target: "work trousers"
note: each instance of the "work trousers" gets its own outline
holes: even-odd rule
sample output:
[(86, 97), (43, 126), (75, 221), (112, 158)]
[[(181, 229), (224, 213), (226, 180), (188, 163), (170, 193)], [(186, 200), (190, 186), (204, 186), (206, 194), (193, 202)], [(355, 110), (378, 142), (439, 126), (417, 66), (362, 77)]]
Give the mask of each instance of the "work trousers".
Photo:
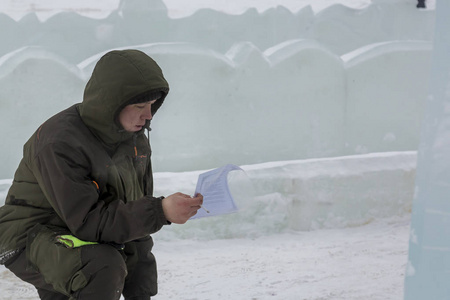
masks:
[(127, 243), (124, 249), (120, 250), (111, 245), (105, 244), (88, 245), (76, 248), (67, 248), (56, 241), (56, 235), (55, 231), (42, 226), (30, 234), (26, 249), (5, 263), (5, 267), (14, 273), (19, 278), (35, 286), (41, 299), (62, 300), (74, 299), (87, 300), (117, 300), (123, 294), (126, 300), (147, 300), (157, 293), (157, 275), (155, 258), (151, 252), (153, 244), (151, 237)]

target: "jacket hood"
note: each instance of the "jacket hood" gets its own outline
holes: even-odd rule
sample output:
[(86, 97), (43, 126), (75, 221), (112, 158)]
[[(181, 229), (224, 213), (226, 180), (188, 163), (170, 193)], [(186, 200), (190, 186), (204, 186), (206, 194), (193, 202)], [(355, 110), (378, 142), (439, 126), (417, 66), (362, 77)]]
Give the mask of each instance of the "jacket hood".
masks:
[[(123, 50), (119, 51), (115, 50), (107, 53), (98, 61), (88, 82), (85, 88), (83, 100), (78, 109), (83, 122), (105, 143), (109, 145), (113, 145), (128, 139), (135, 133), (125, 131), (117, 119), (119, 112), (136, 97), (149, 93), (160, 92), (162, 96), (152, 106), (152, 114), (154, 115), (163, 102), (169, 91), (169, 86), (163, 75), (162, 70), (155, 61), (143, 52), (136, 50)], [(149, 120), (141, 131), (149, 127)]]

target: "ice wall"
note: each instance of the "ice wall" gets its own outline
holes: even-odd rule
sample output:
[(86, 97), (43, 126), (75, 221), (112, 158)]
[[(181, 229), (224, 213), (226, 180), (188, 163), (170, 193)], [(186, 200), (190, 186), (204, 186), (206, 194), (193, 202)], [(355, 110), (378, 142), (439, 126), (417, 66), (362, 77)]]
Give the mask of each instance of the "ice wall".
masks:
[(162, 1), (122, 1), (118, 10), (105, 19), (89, 19), (73, 13), (61, 13), (43, 22), (31, 13), (17, 22), (0, 13), (1, 32), (0, 59), (0, 136), (4, 137), (0, 152), (4, 158), (0, 172), (0, 178), (11, 178), (21, 156), (22, 145), (37, 127), (48, 117), (60, 110), (82, 100), (83, 88), (95, 63), (104, 52), (113, 48), (138, 48), (153, 56), (162, 67), (171, 87), (171, 93), (152, 123), (152, 139), (154, 171), (179, 171), (205, 169), (228, 163), (249, 164), (271, 161), (326, 157), (384, 151), (417, 150), (418, 128), (427, 91), (434, 10), (416, 10), (412, 1), (375, 1), (365, 9), (357, 10), (335, 5), (315, 14), (309, 6), (294, 14), (281, 6), (260, 14), (255, 10), (249, 10), (241, 15), (229, 15), (210, 10), (203, 10), (186, 18), (170, 19)]
[(431, 77), (430, 92), (419, 151), (418, 162), (418, 169), (412, 219), (409, 248), (409, 259), (406, 272), (405, 289), (405, 300), (434, 299), (450, 299), (450, 288), (448, 284), (450, 280), (450, 204), (449, 200), (450, 190), (450, 37), (449, 33), (450, 23), (448, 16), (450, 12), (450, 1), (437, 1), (437, 7), (436, 30), (433, 55), (434, 57)]
[(408, 150), (415, 149), (419, 142), (419, 134), (422, 121), (428, 83), (428, 73), (431, 63), (431, 44), (419, 41), (398, 41), (372, 44), (342, 56), (342, 58), (346, 63), (346, 79), (345, 124), (344, 129), (347, 153), (357, 153), (378, 152), (394, 150)]
[[(218, 217), (193, 220), (181, 226), (177, 225), (168, 227), (155, 236), (159, 239), (174, 239), (185, 238), (204, 239), (227, 238), (246, 238), (295, 230), (299, 231), (358, 226), (382, 218), (404, 216), (410, 213), (413, 199), (416, 158), (416, 152), (390, 152), (342, 157), (293, 161), (283, 161), (241, 166), (245, 173), (234, 171), (230, 173), (229, 180), (230, 189), (239, 208), (238, 213)], [(155, 195), (168, 195), (179, 190), (191, 195), (195, 189), (198, 174), (202, 171), (172, 173), (155, 173)]]

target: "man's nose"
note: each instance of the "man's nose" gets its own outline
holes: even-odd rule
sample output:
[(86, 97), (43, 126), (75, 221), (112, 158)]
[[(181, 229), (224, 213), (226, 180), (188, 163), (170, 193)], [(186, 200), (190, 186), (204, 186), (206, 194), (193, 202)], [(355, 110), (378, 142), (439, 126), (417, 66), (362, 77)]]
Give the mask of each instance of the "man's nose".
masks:
[(151, 106), (149, 103), (145, 109), (142, 115), (142, 118), (147, 120), (151, 120), (152, 118)]

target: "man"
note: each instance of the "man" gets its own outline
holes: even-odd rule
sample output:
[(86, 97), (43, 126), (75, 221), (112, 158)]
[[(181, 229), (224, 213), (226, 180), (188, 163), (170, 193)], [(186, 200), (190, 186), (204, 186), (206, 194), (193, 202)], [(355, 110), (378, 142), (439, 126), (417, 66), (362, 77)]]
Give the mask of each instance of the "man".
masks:
[(83, 101), (57, 114), (42, 124), (24, 146), (23, 157), (16, 172), (4, 206), (0, 208), (0, 262), (20, 278), (36, 286), (40, 299), (119, 299), (122, 293), (126, 299), (148, 299), (157, 293), (157, 279), (155, 258), (151, 252), (153, 242), (150, 235), (171, 222), (183, 224), (196, 213), (203, 201), (201, 194), (194, 197), (180, 193), (158, 198), (153, 197), (153, 181), (150, 157), (151, 149), (144, 131), (149, 129), (150, 121), (167, 96), (169, 86), (156, 62), (144, 53), (136, 50), (110, 51), (99, 60), (85, 89)]

